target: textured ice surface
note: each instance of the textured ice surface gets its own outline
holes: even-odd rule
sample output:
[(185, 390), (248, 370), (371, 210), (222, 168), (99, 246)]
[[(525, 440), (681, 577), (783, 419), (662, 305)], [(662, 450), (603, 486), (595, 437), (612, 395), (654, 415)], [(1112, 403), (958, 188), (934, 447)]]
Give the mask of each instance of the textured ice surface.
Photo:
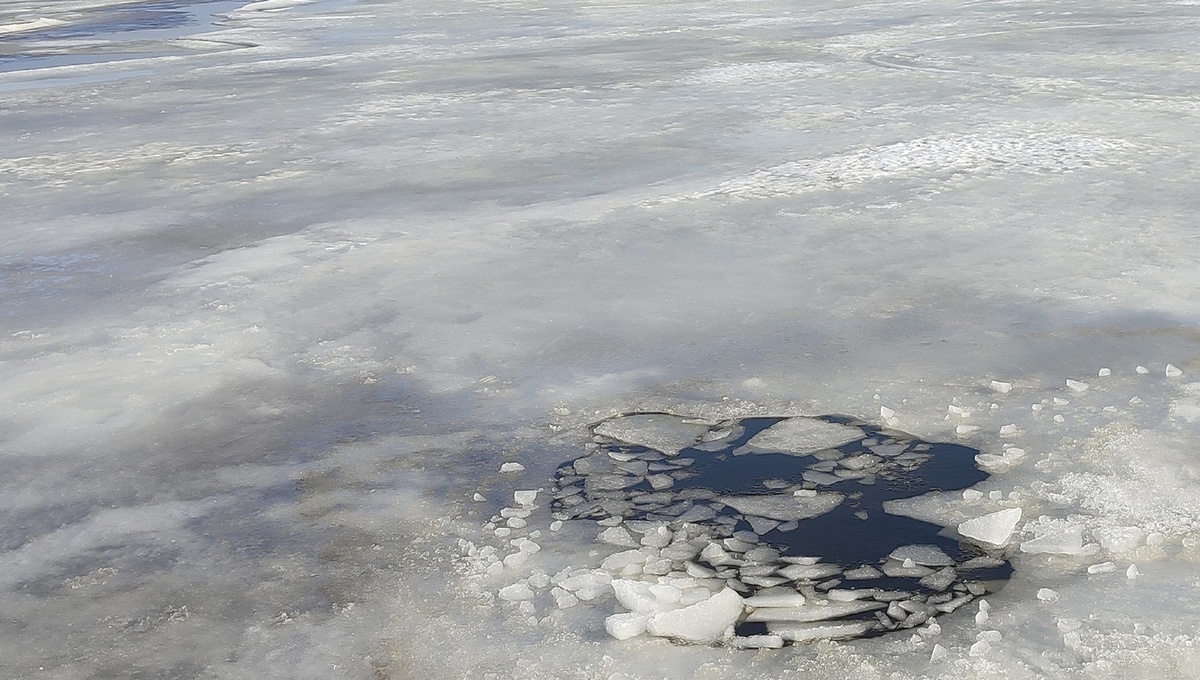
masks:
[[(1194, 63), (1200, 18), (1195, 2), (1017, 0), (1004, 3), (683, 1), (643, 2), (322, 2), (276, 11), (230, 11), (217, 30), (174, 38), (56, 34), (127, 1), (9, 0), (0, 4), (4, 54), (42, 55), (0, 74), (0, 513), (0, 677), (495, 678), (1155, 678), (1195, 676), (1200, 620), (1194, 602), (1200, 509), (1197, 451), (1200, 299), (1194, 296), (1200, 81)], [(764, 414), (851, 413), (938, 443), (956, 438), (990, 456), (1016, 445), (1028, 455), (991, 471), (970, 501), (958, 490), (909, 504), (911, 515), (945, 528), (1013, 506), (1025, 512), (1005, 549), (1017, 570), (980, 630), (972, 606), (896, 634), (759, 653), (608, 637), (603, 619), (616, 611), (604, 546), (592, 521), (555, 523), (545, 494), (520, 528), (493, 521), (517, 490), (551, 486), (556, 467), (587, 445), (587, 423), (634, 410), (685, 413), (716, 423)], [(1080, 554), (1022, 553), (1018, 547), (1065, 523), (1082, 527)], [(522, 581), (535, 597), (500, 601), (498, 591)], [(682, 558), (642, 555), (651, 573)], [(498, 474), (502, 462), (521, 461), (523, 474)], [(542, 547), (529, 554), (510, 542), (523, 537)]]
[(958, 525), (958, 532), (966, 538), (973, 539), (992, 546), (1002, 546), (1007, 543), (1016, 525), (1020, 521), (1022, 513), (1020, 508), (1009, 508), (968, 520)]

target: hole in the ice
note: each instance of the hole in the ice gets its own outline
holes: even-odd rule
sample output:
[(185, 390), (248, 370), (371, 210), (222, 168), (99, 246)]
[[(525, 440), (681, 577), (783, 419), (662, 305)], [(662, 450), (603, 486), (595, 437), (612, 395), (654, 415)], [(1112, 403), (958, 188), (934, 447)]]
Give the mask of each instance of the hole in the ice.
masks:
[[(681, 591), (681, 602), (647, 604), (651, 613), (705, 597), (689, 593), (688, 587), (738, 591), (747, 606), (736, 619), (734, 643), (747, 646), (876, 635), (918, 627), (1002, 586), (1012, 573), (1011, 565), (1000, 556), (960, 541), (940, 526), (883, 511), (886, 501), (971, 487), (989, 476), (975, 465), (976, 448), (928, 441), (845, 416), (747, 418), (713, 424), (664, 413), (633, 413), (609, 418), (592, 426), (593, 442), (586, 455), (559, 466), (552, 509), (558, 519), (592, 519), (609, 528), (601, 539), (635, 553), (628, 565), (615, 564), (617, 579), (657, 586), (668, 600)], [(689, 640), (690, 628), (677, 635), (663, 635)], [(690, 641), (711, 641), (700, 635)]]

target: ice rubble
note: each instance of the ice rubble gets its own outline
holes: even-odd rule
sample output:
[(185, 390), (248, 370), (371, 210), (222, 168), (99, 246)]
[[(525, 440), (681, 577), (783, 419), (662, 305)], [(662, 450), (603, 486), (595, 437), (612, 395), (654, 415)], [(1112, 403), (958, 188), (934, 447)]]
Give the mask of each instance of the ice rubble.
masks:
[[(549, 585), (556, 608), (565, 609), (612, 595), (624, 610), (605, 618), (605, 631), (622, 640), (643, 635), (699, 644), (721, 643), (738, 648), (776, 647), (789, 643), (845, 638), (936, 625), (936, 616), (952, 612), (995, 586), (986, 579), (1002, 578), (1004, 561), (978, 554), (952, 557), (945, 546), (909, 542), (887, 550), (872, 563), (840, 564), (817, 556), (793, 554), (780, 538), (807, 535), (800, 528), (863, 496), (862, 488), (878, 493), (933, 459), (935, 451), (926, 443), (883, 433), (848, 419), (780, 418), (708, 423), (662, 413), (618, 416), (592, 426), (596, 440), (588, 453), (560, 467), (549, 501), (555, 521), (589, 518), (602, 527), (595, 540), (618, 549), (604, 558), (598, 568), (568, 567), (541, 583), (527, 579), (499, 590), (501, 600), (529, 602), (540, 588)], [(729, 482), (714, 464), (727, 458), (736, 461), (789, 461), (791, 479), (769, 478), (748, 481), (756, 493), (719, 493)], [(490, 571), (524, 563), (533, 541), (503, 533), (517, 551), (505, 557), (494, 553), (482, 557)], [(529, 513), (538, 493), (518, 490), (514, 507), (502, 510), (492, 524)], [(621, 438), (643, 436), (663, 449)], [(652, 483), (656, 476), (670, 477), (671, 484)], [(969, 465), (971, 452), (957, 452)]]

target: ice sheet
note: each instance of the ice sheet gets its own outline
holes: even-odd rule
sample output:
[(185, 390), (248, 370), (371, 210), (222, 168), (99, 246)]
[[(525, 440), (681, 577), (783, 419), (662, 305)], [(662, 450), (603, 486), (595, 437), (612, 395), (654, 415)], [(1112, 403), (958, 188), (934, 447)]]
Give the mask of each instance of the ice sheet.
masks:
[[(240, 10), (197, 43), (100, 61), (0, 73), (0, 351), (1, 677), (437, 678), (1068, 677), (1188, 677), (1196, 673), (1199, 614), (1190, 600), (1200, 539), (1200, 471), (1196, 468), (1199, 298), (1194, 294), (1200, 109), (1193, 63), (1200, 11), (1195, 3), (1020, 0), (1006, 3), (840, 2), (442, 2), (371, 1)], [(635, 410), (685, 413), (712, 424), (749, 416), (843, 413), (985, 451), (992, 476), (975, 491), (908, 502), (905, 512), (947, 528), (1013, 506), (1024, 511), (1008, 545), (1016, 573), (981, 622), (971, 606), (900, 634), (758, 652), (609, 637), (604, 626), (616, 600), (601, 564), (610, 554), (593, 522), (553, 524), (542, 492), (522, 518), (512, 492), (551, 487), (557, 463), (583, 455), (588, 424)], [(80, 46), (41, 33), (116, 3), (16, 1), (0, 6), (5, 48), (31, 40), (58, 57)], [(1019, 549), (1070, 525), (1070, 554)], [(791, 626), (791, 638), (838, 638), (852, 625)]]

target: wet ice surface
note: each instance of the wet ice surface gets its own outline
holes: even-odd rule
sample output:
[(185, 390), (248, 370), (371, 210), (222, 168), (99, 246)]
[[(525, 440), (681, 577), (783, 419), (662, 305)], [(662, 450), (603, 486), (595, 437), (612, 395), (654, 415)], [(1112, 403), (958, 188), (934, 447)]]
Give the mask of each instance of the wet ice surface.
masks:
[(74, 7), (23, 6), (23, 2), (14, 3), (0, 14), (0, 72), (7, 72), (176, 55), (182, 50), (233, 48), (238, 45), (186, 39), (215, 29), (224, 13), (247, 5), (235, 0), (145, 0), (139, 1), (89, 3)]
[[(212, 48), (0, 74), (0, 677), (1161, 678), (1195, 676), (1200, 612), (1189, 597), (1200, 558), (1200, 302), (1193, 293), (1198, 139), (1194, 3), (377, 2), (229, 11)], [(841, 412), (932, 444), (968, 446), (987, 476), (968, 487), (881, 502), (886, 514), (940, 527), (938, 537), (963, 538), (1013, 565), (1007, 585), (900, 634), (828, 640), (863, 633), (870, 620), (798, 621), (786, 631), (814, 642), (744, 652), (735, 646), (774, 646), (767, 635), (744, 629), (735, 645), (673, 644), (719, 638), (734, 615), (732, 594), (655, 582), (651, 601), (640, 588), (652, 546), (603, 543), (596, 520), (556, 520), (550, 491), (561, 463), (596, 444), (587, 426), (619, 412), (686, 413), (706, 423)], [(49, 6), (86, 15), (92, 0), (0, 3), (3, 25), (38, 22)], [(822, 444), (824, 431), (759, 432), (752, 456)], [(673, 429), (598, 433), (661, 450), (694, 442)], [(729, 497), (763, 527), (841, 490), (785, 507)], [(603, 565), (634, 549), (643, 573), (621, 576)], [(756, 610), (803, 608), (786, 591)], [(847, 613), (855, 601), (813, 591)]]

